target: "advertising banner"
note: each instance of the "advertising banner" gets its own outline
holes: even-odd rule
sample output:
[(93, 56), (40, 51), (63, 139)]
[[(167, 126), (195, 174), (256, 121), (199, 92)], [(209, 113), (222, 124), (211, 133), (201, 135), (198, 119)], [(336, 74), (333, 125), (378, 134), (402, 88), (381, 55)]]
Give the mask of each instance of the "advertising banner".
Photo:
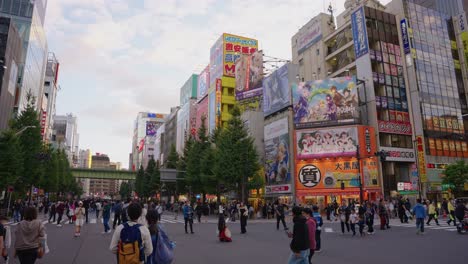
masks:
[(412, 131), (411, 124), (408, 122), (385, 121), (380, 120), (378, 121), (379, 131), (379, 132), (384, 133), (400, 134), (405, 135), (412, 135)]
[(239, 101), (237, 103), (241, 112), (248, 111), (258, 111), (262, 112), (263, 110), (262, 105), (263, 101), (263, 97), (260, 95), (261, 96), (250, 97), (250, 98)]
[(294, 122), (297, 128), (301, 128), (325, 126), (352, 124), (357, 121), (359, 116), (358, 101), (358, 95), (356, 85), (356, 78), (353, 76), (311, 81), (292, 85), (293, 106), (294, 114)]
[(209, 93), (208, 110), (208, 118), (209, 130), (210, 132), (214, 130), (216, 127), (216, 91), (211, 91), (213, 92)]
[[(252, 54), (257, 51), (258, 47), (258, 41), (254, 39), (247, 38), (230, 34), (224, 33), (223, 36), (223, 71), (222, 75), (230, 77), (235, 77), (236, 70), (235, 69), (235, 62), (240, 58), (241, 54), (246, 54), (244, 55)], [(220, 77), (215, 76), (216, 79)]]
[(289, 183), (291, 178), (290, 173), (289, 137), (288, 124), (288, 119), (287, 117), (266, 125), (264, 128), (265, 156), (265, 173), (266, 185), (272, 185), (284, 183)]
[(216, 113), (217, 119), (216, 117), (216, 122), (218, 125), (220, 118), (221, 120), (221, 111), (222, 93), (222, 81), (221, 79), (217, 79), (216, 82)]
[[(310, 160), (301, 160), (296, 162), (296, 190), (303, 190), (320, 191), (320, 189), (326, 189), (334, 191), (334, 192), (347, 191), (346, 188), (359, 187), (359, 168), (358, 159), (349, 157), (351, 158), (345, 158), (329, 160), (320, 160), (316, 161)], [(377, 161), (375, 158), (368, 158), (361, 162), (363, 167), (361, 171), (363, 175), (363, 187), (379, 187)], [(341, 182), (343, 182), (345, 186), (345, 190), (341, 190)]]
[(138, 151), (139, 153), (143, 151), (145, 143), (145, 139), (144, 138), (140, 140), (138, 146), (137, 145)]
[(361, 158), (364, 157), (374, 157), (377, 150), (377, 146), (375, 134), (375, 130), (373, 127), (367, 126), (357, 126), (358, 130), (359, 155)]
[(209, 87), (210, 87), (214, 84), (216, 79), (221, 77), (223, 74), (223, 66), (224, 68), (223, 59), (223, 34), (215, 43), (211, 48), (210, 51), (210, 70)]
[(409, 54), (411, 53), (411, 49), (410, 44), (408, 32), (408, 26), (406, 18), (403, 18), (400, 22), (401, 31), (402, 37), (404, 54)]
[(210, 81), (210, 66), (208, 65), (199, 75), (198, 79), (198, 83), (197, 100), (199, 100), (206, 96), (209, 87)]
[(424, 145), (424, 141), (422, 136), (416, 136), (417, 144), (418, 160), (420, 180), (423, 183), (427, 182), (426, 165), (425, 158)]
[(237, 61), (236, 66), (236, 100), (238, 101), (257, 96), (262, 94), (263, 90), (262, 88), (263, 72), (263, 54), (260, 50), (250, 55), (244, 55)]
[(279, 185), (265, 186), (265, 192), (267, 195), (270, 194), (290, 193), (291, 193), (292, 189), (291, 188), (291, 184), (281, 184), (283, 185)]
[(288, 75), (288, 70), (289, 66), (286, 64), (272, 73), (267, 77), (263, 81), (263, 91), (264, 105), (263, 103), (265, 117), (284, 108), (291, 104), (291, 95), (289, 86)]
[(322, 38), (321, 25), (321, 21), (318, 17), (316, 20), (315, 18), (303, 33), (298, 38), (298, 44), (297, 51), (298, 55), (305, 51), (306, 50), (311, 46), (316, 43)]
[(359, 143), (358, 138), (358, 132), (357, 127), (344, 127), (346, 128), (324, 129), (309, 129), (296, 131), (297, 149), (296, 155), (297, 159), (314, 159), (334, 157), (356, 156), (357, 151), (357, 147)]
[(157, 130), (161, 123), (156, 122), (152, 121), (147, 121), (146, 124), (146, 136), (155, 136), (157, 131)]
[(388, 147), (380, 147), (380, 151), (384, 151), (389, 155), (386, 157), (386, 161), (408, 162), (416, 162), (415, 153), (413, 149), (402, 148)]
[(202, 123), (202, 117), (206, 118), (205, 119), (205, 126), (208, 130), (208, 97), (206, 97), (199, 101), (197, 105), (196, 124), (196, 130), (198, 131)]
[(354, 44), (355, 58), (357, 59), (362, 56), (368, 53), (369, 49), (368, 39), (367, 34), (366, 22), (364, 10), (364, 7), (361, 7), (357, 10), (351, 14), (351, 23), (353, 35)]

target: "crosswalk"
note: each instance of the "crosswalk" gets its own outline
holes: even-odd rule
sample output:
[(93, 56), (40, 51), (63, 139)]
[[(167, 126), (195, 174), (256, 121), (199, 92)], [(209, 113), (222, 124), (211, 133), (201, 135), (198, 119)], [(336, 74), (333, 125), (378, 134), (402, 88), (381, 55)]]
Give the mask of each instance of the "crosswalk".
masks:
[[(430, 230), (442, 230), (452, 232), (457, 231), (457, 230), (456, 226), (450, 225), (450, 226), (445, 223), (440, 223), (440, 226), (439, 226), (434, 223), (430, 224), (432, 225), (427, 225), (425, 224), (424, 228)], [(416, 227), (415, 223), (407, 223), (409, 224), (403, 223), (393, 223), (391, 226), (403, 227), (408, 228), (412, 228), (416, 229)]]

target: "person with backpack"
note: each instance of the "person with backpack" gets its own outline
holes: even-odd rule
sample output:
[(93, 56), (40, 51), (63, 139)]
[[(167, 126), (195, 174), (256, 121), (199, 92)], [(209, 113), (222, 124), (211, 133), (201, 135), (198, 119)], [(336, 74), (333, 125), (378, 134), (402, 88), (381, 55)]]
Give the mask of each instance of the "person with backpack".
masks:
[(158, 214), (155, 208), (147, 211), (146, 220), (148, 224), (148, 228), (151, 236), (151, 240), (153, 248), (152, 254), (147, 257), (145, 264), (152, 264), (171, 263), (174, 258), (173, 248), (174, 250), (174, 243), (170, 241), (167, 235), (164, 231), (158, 224)]
[(145, 259), (153, 253), (153, 247), (150, 232), (146, 226), (136, 223), (142, 212), (141, 206), (137, 203), (132, 203), (128, 206), (127, 210), (129, 221), (118, 226), (113, 234), (109, 249), (117, 255), (118, 261), (119, 264), (132, 264), (145, 263)]
[[(114, 213), (113, 227), (114, 231), (116, 227), (117, 224), (117, 226), (121, 224), (122, 208), (122, 203), (119, 201), (118, 200), (112, 209)], [(110, 203), (109, 206), (110, 208)]]
[(313, 206), (313, 217), (315, 218), (317, 225), (316, 231), (315, 234), (316, 245), (315, 252), (320, 252), (321, 250), (321, 229), (323, 225), (323, 220), (321, 214), (320, 214), (318, 206)]
[(189, 201), (186, 201), (184, 206), (183, 209), (184, 220), (185, 228), (185, 233), (188, 234), (187, 228), (187, 224), (189, 224), (190, 228), (191, 234), (194, 234), (193, 229), (193, 213), (194, 215), (193, 209), (190, 204)]
[[(102, 215), (103, 219), (104, 230), (103, 234), (110, 233), (111, 231), (110, 232), (109, 222), (111, 214), (111, 206), (109, 202), (105, 200), (103, 203), (104, 203), (104, 205), (102, 209), (103, 211)], [(114, 228), (115, 226), (115, 220), (114, 222)], [(120, 221), (119, 223), (120, 226)], [(118, 219), (120, 220), (120, 218)]]

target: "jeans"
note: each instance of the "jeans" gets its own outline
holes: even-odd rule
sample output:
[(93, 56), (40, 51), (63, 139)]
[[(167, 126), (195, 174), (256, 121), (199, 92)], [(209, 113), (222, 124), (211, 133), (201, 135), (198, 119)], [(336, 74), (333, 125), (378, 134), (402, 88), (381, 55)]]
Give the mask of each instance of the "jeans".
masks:
[(351, 223), (350, 226), (351, 230), (353, 233), (354, 236), (356, 234), (355, 223)]
[(60, 225), (62, 219), (63, 213), (61, 215), (59, 212), (58, 216), (57, 225)]
[(109, 218), (111, 217), (107, 216), (105, 217), (103, 217), (103, 218), (104, 231), (106, 232), (110, 230), (109, 222)]
[(308, 263), (309, 249), (304, 250), (300, 251), (300, 255), (298, 257), (293, 251), (291, 254), (288, 261), (288, 264), (306, 264)]
[(193, 218), (184, 217), (185, 227), (185, 232), (188, 233), (187, 230), (187, 223), (189, 223), (190, 229), (190, 230), (193, 234)]
[(20, 212), (19, 210), (15, 210), (14, 213), (14, 221), (16, 222), (20, 222), (20, 218), (21, 218)]
[(35, 249), (19, 250), (17, 251), (17, 255), (19, 260), (21, 264), (34, 264), (37, 258), (38, 254), (38, 248), (33, 248)]
[(281, 221), (285, 230), (287, 230), (288, 229), (285, 222), (285, 216), (283, 215), (279, 216), (277, 216), (277, 230), (279, 230), (279, 225), (280, 221)]
[(348, 222), (345, 222), (341, 221), (341, 228), (343, 235), (345, 232), (345, 228), (344, 228), (346, 224), (347, 233), (348, 232), (350, 231), (350, 227)]
[(424, 233), (424, 220), (426, 219), (422, 218), (417, 218), (416, 221), (416, 227), (419, 233), (419, 231), (422, 233)]
[(321, 250), (321, 230), (316, 230), (315, 236), (316, 242), (316, 248), (315, 250), (317, 251)]
[(114, 230), (116, 226), (117, 223), (117, 226), (121, 224), (121, 215), (118, 213), (114, 213), (113, 228)]

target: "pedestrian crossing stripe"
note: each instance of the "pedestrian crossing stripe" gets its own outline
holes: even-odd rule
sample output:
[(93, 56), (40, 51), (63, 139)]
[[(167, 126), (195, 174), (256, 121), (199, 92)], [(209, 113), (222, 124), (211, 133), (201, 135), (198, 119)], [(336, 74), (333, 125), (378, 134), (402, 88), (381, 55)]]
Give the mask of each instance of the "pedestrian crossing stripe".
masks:
[[(455, 226), (429, 226), (425, 225), (424, 227), (425, 229), (436, 230), (457, 231)], [(403, 227), (412, 228), (416, 228), (416, 225), (414, 224), (394, 224), (390, 226)]]

